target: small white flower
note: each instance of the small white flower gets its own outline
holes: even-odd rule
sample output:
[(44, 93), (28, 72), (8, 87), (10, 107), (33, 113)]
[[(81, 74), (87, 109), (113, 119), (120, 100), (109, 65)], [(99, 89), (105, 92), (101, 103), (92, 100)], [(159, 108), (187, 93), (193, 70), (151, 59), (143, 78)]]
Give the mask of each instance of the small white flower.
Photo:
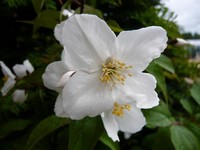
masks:
[(14, 79), (10, 78), (6, 79), (6, 80), (3, 87), (2, 86), (1, 91), (3, 96), (7, 95), (8, 92), (15, 86), (16, 82)]
[[(150, 108), (158, 105), (159, 99), (155, 91), (156, 81), (152, 75), (146, 73), (142, 73), (153, 59), (159, 57), (166, 47), (167, 37), (166, 32), (163, 28), (154, 26), (130, 31), (122, 31), (117, 37), (115, 35), (104, 21), (93, 15), (82, 14), (80, 15), (74, 15), (62, 23), (57, 25), (55, 29), (55, 36), (64, 48), (61, 61), (50, 64), (47, 68), (43, 76), (43, 80), (46, 87), (57, 91), (60, 93), (57, 99), (55, 107), (55, 111), (61, 110), (61, 117), (69, 117), (72, 119), (80, 119), (86, 116), (94, 117), (104, 112), (103, 122), (108, 134), (112, 132), (108, 131), (110, 121), (117, 126), (112, 133), (115, 137), (114, 140), (117, 140), (117, 131), (119, 130), (124, 131), (127, 126), (126, 132), (137, 132), (144, 126), (145, 120), (139, 108)], [(131, 109), (129, 110), (124, 110), (124, 114), (120, 118), (114, 114), (111, 113), (117, 103), (123, 106), (130, 105)], [(62, 78), (68, 71), (76, 71), (69, 76), (67, 74), (66, 76), (71, 78), (67, 81), (63, 80), (62, 84), (58, 84)], [(122, 97), (127, 97), (128, 94), (129, 96), (130, 103), (120, 102)], [(128, 118), (135, 121), (135, 125), (131, 127), (127, 125)]]
[(16, 75), (18, 78), (22, 78), (26, 76), (27, 75), (26, 70), (26, 68), (21, 64), (16, 64), (13, 66), (13, 70)]
[(15, 76), (11, 71), (4, 63), (5, 62), (0, 61), (0, 65), (2, 70), (2, 72), (4, 75), (3, 81), (4, 79), (4, 84), (2, 88), (1, 87), (1, 92), (3, 96), (7, 95), (8, 92), (14, 87), (16, 83), (15, 78), (16, 78)]
[(18, 78), (22, 78), (27, 75), (27, 71), (30, 75), (34, 70), (34, 69), (32, 65), (29, 60), (25, 60), (23, 63), (23, 65), (21, 64), (17, 64), (13, 66), (13, 70), (16, 75), (16, 76), (12, 73), (12, 71), (3, 63), (5, 62), (0, 61), (0, 65), (2, 69), (3, 75), (4, 73), (4, 79), (3, 77), (4, 82), (4, 86), (1, 89), (2, 94), (3, 96), (7, 95), (8, 92), (15, 86), (16, 82), (15, 78), (16, 78), (17, 75)]
[(22, 103), (26, 100), (28, 95), (25, 93), (25, 90), (18, 89), (16, 90), (12, 93), (13, 101), (17, 103)]
[(183, 46), (191, 44), (190, 43), (184, 39), (180, 38), (176, 38), (176, 43), (173, 45), (178, 46)]
[(34, 72), (34, 67), (33, 66), (27, 58), (25, 61), (24, 59), (23, 65), (26, 69), (26, 71), (30, 74)]
[(70, 17), (76, 12), (74, 10), (64, 9), (62, 12), (63, 17), (64, 16)]
[(5, 64), (3, 61), (0, 61), (0, 65), (3, 73), (5, 77), (9, 77), (10, 78), (15, 79), (16, 77), (11, 71)]
[(27, 71), (30, 75), (34, 70), (34, 69), (32, 65), (29, 60), (25, 60), (23, 63), (24, 64), (17, 64), (13, 66), (13, 70), (15, 74), (16, 74), (18, 78), (22, 78), (26, 76), (27, 76)]

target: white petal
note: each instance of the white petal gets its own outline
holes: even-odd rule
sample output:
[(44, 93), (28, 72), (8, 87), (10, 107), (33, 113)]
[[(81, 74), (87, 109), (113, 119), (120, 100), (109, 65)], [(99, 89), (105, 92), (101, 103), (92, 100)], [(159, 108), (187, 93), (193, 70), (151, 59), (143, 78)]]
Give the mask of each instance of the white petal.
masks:
[(101, 115), (101, 116), (103, 123), (105, 129), (109, 137), (114, 141), (119, 141), (118, 132), (119, 128), (118, 130), (118, 125), (116, 121), (114, 116), (109, 112), (106, 112)]
[(103, 112), (110, 110), (113, 106), (114, 102), (111, 88), (106, 86), (108, 84), (103, 84), (101, 83), (99, 73), (87, 74), (89, 73), (81, 72), (76, 72), (70, 79), (65, 86), (62, 93), (63, 93), (63, 103), (64, 107), (68, 114), (70, 114), (70, 118), (78, 120), (81, 119), (86, 116), (94, 117), (102, 113)]
[(18, 89), (14, 91), (12, 95), (13, 99), (14, 102), (18, 103), (22, 103), (26, 100), (28, 95), (25, 93), (25, 90), (22, 90)]
[(142, 28), (138, 30), (128, 31), (124, 31), (119, 34), (117, 38), (117, 49), (116, 54), (115, 54), (118, 59), (123, 60), (126, 64), (131, 65), (132, 65), (135, 70), (138, 71), (143, 71), (148, 65), (152, 60), (160, 56), (161, 52), (163, 52), (167, 45), (166, 43), (168, 39), (167, 40), (166, 32), (163, 28), (154, 26), (150, 27)]
[(68, 118), (69, 116), (65, 111), (64, 107), (63, 106), (63, 101), (62, 94), (60, 93), (57, 98), (55, 105), (54, 111), (55, 111), (56, 116), (61, 117), (63, 117)]
[(63, 17), (64, 16), (70, 17), (76, 12), (73, 10), (64, 9), (62, 12)]
[(72, 16), (64, 22), (56, 26), (55, 31), (55, 35), (56, 37), (65, 48), (65, 52), (64, 57), (61, 58), (66, 62), (70, 70), (82, 70), (91, 72), (90, 69), (93, 68), (99, 68), (100, 65), (105, 62), (108, 57), (110, 57), (110, 53), (113, 49), (112, 47), (116, 37), (115, 35), (104, 21), (94, 15), (84, 14), (80, 14), (82, 15), (74, 15)]
[[(69, 71), (66, 66), (62, 61), (56, 61), (58, 62), (54, 62), (48, 65), (46, 69), (44, 74), (42, 75), (43, 81), (45, 86), (50, 89), (59, 92), (63, 89), (63, 86), (61, 86), (61, 81), (60, 81), (64, 74), (68, 72)], [(65, 78), (65, 82), (67, 82), (66, 80)]]
[(130, 110), (126, 110), (125, 108), (124, 113), (125, 114), (121, 117), (115, 116), (116, 119), (118, 124), (119, 130), (124, 132), (135, 133), (139, 131), (145, 126), (146, 122), (144, 117), (143, 114), (140, 109), (139, 109), (133, 104), (132, 106), (131, 104), (131, 108)]
[(63, 45), (63, 41), (62, 40), (64, 39), (62, 39), (64, 24), (65, 26), (65, 22), (64, 21), (59, 24), (57, 24), (54, 30), (54, 35), (57, 40)]
[(1, 89), (2, 95), (5, 96), (15, 85), (16, 81), (14, 79), (10, 78), (8, 78), (6, 82), (5, 82), (3, 87)]
[(23, 64), (27, 71), (31, 74), (34, 70), (34, 68), (28, 59), (24, 61)]
[(4, 76), (9, 77), (13, 79), (15, 79), (15, 76), (11, 71), (4, 63), (5, 62), (0, 61), (0, 65), (2, 69), (2, 71), (4, 75)]
[(18, 64), (17, 64), (13, 66), (13, 70), (15, 74), (16, 74), (18, 78), (22, 78), (27, 75), (26, 69), (24, 65)]
[(64, 87), (67, 82), (67, 80), (68, 82), (71, 77), (75, 72), (76, 71), (69, 71), (65, 73), (61, 78), (57, 84), (56, 88), (57, 87), (59, 87), (64, 88)]
[(156, 79), (151, 74), (145, 73), (136, 73), (138, 74), (134, 74), (133, 77), (128, 78), (127, 77), (125, 86), (122, 87), (122, 89), (130, 98), (136, 102), (136, 106), (139, 108), (145, 108), (143, 109), (150, 108), (151, 108), (158, 105), (159, 103), (159, 99), (157, 93), (155, 92), (156, 84)]

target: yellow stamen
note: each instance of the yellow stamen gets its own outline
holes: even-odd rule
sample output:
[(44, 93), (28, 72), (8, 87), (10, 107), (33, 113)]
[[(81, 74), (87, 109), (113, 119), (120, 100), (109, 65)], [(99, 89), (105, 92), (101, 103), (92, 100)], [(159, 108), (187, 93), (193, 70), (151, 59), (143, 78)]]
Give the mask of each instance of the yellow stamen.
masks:
[(115, 101), (114, 107), (112, 111), (112, 114), (118, 116), (119, 117), (123, 117), (124, 113), (124, 109), (128, 110), (129, 112), (131, 108), (131, 105), (127, 104), (125, 105), (121, 105), (116, 102)]
[(134, 75), (128, 72), (129, 71), (127, 70), (132, 68), (132, 66), (129, 66), (122, 62), (114, 58), (113, 58), (107, 63), (102, 65), (102, 74), (100, 78), (100, 80), (104, 83), (110, 83), (111, 80), (113, 84), (121, 83), (123, 86), (125, 83), (126, 76), (127, 74), (130, 78), (131, 77)]
[(1, 79), (5, 82), (7, 81), (9, 77), (7, 76), (5, 76)]

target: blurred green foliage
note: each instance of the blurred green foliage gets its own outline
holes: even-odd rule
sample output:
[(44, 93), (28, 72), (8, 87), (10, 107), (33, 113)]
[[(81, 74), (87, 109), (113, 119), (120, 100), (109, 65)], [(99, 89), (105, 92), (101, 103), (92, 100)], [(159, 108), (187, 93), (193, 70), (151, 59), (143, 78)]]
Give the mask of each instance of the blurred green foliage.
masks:
[[(158, 83), (157, 89), (160, 99), (160, 105), (152, 109), (143, 111), (147, 120), (147, 126), (140, 132), (132, 135), (129, 139), (125, 139), (123, 133), (119, 133), (121, 142), (113, 142), (105, 133), (101, 122), (99, 118), (86, 118), (80, 121), (72, 121), (68, 119), (59, 118), (54, 115), (53, 109), (57, 94), (45, 88), (42, 82), (41, 76), (44, 72), (45, 68), (49, 63), (60, 59), (62, 48), (55, 39), (53, 34), (53, 30), (56, 24), (67, 18), (60, 13), (64, 9), (72, 9), (79, 13), (89, 13), (97, 15), (105, 20), (111, 28), (117, 34), (123, 30), (129, 30), (154, 25), (161, 26), (166, 29), (169, 39), (183, 36), (187, 37), (190, 34), (181, 35), (179, 27), (174, 21), (176, 17), (173, 12), (170, 12), (164, 5), (160, 4), (160, 0), (100, 0), (102, 1), (94, 0), (34, 0), (30, 1), (26, 0), (5, 0), (0, 2), (1, 10), (1, 27), (0, 31), (3, 36), (1, 40), (0, 50), (1, 59), (10, 67), (17, 63), (22, 62), (26, 57), (30, 60), (35, 68), (34, 73), (18, 81), (14, 89), (10, 91), (8, 95), (0, 98), (0, 144), (1, 150), (26, 150), (30, 149), (35, 150), (62, 150), (67, 149), (72, 150), (84, 148), (87, 149), (109, 149), (116, 150), (120, 149), (141, 150), (174, 150), (196, 150), (200, 149), (200, 84), (199, 79), (200, 75), (199, 62), (193, 62), (189, 61), (189, 54), (186, 48), (169, 45), (161, 57), (153, 61), (146, 70), (155, 76)], [(28, 98), (26, 102), (22, 104), (14, 103), (11, 95), (13, 90), (19, 88), (25, 88), (28, 94)], [(0, 84), (3, 85), (2, 80)]]

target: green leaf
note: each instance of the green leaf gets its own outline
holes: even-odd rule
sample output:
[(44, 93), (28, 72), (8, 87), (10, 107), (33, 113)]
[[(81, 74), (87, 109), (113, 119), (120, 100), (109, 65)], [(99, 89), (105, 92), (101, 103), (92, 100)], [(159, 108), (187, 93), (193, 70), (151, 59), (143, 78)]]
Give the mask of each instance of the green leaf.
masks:
[(200, 124), (196, 124), (191, 122), (185, 126), (187, 126), (187, 129), (188, 127), (199, 140), (200, 138)]
[(46, 118), (40, 122), (38, 124), (33, 130), (27, 142), (26, 148), (24, 149), (28, 150), (32, 149), (37, 142), (38, 142), (47, 135), (52, 132), (65, 125), (69, 124), (69, 120), (57, 117), (55, 115), (51, 115), (53, 116), (50, 116)]
[(180, 102), (183, 107), (188, 113), (192, 114), (193, 112), (193, 108), (189, 100), (185, 99), (181, 99)]
[(43, 6), (45, 0), (32, 0), (32, 3), (36, 13), (39, 14)]
[(16, 119), (14, 120), (12, 120), (8, 122), (3, 123), (5, 124), (0, 125), (0, 139), (3, 138), (9, 134), (15, 131), (20, 131), (27, 127), (31, 122), (30, 120)]
[(68, 150), (82, 150), (80, 149), (88, 150), (92, 150), (97, 142), (99, 138), (102, 134), (103, 130), (104, 130), (102, 122), (100, 117), (90, 118), (88, 117), (81, 120), (76, 121), (72, 121), (71, 125), (70, 126), (70, 134), (69, 141)]
[(117, 142), (115, 142), (110, 138), (108, 136), (105, 131), (100, 138), (100, 141), (110, 148), (112, 150), (120, 150), (120, 148)]
[(171, 115), (167, 106), (164, 102), (160, 101), (160, 105), (156, 107), (155, 107), (152, 109), (147, 110), (143, 110), (147, 123), (147, 127), (152, 128), (159, 127), (163, 127), (168, 126), (172, 124), (173, 121), (174, 123), (174, 119)]
[(191, 93), (191, 95), (198, 104), (199, 106), (200, 104), (200, 82), (195, 84), (192, 86)]
[[(159, 150), (174, 150), (174, 147), (171, 141), (170, 136), (170, 127), (161, 127), (163, 128), (159, 128), (156, 133), (148, 134), (144, 138), (143, 145), (145, 146), (144, 149)], [(164, 145), (166, 146), (163, 146)]]
[[(83, 13), (90, 14), (94, 14), (101, 18), (103, 18), (103, 13), (99, 10), (90, 6), (85, 4), (84, 7)], [(75, 12), (77, 13), (80, 13), (80, 6), (78, 9), (77, 8)]]
[(173, 127), (172, 125), (170, 129), (171, 135), (171, 139), (174, 146), (176, 150), (199, 150), (200, 148), (199, 141), (196, 137), (190, 130), (183, 126), (179, 126), (175, 125)]
[(192, 122), (188, 122), (190, 123), (186, 124), (186, 126), (189, 130), (190, 128), (190, 132), (191, 130), (195, 136), (199, 139), (200, 139), (200, 124)]
[(160, 57), (154, 60), (154, 63), (158, 64), (159, 66), (172, 73), (175, 73), (175, 70), (172, 62), (171, 59), (170, 59), (166, 56), (165, 55), (161, 55)]
[(51, 29), (54, 29), (57, 23), (58, 25), (60, 17), (59, 15), (61, 14), (57, 11), (53, 10), (45, 10), (41, 12), (40, 15), (37, 16), (35, 20), (27, 21), (18, 21), (20, 22), (32, 24), (36, 27), (43, 27)]
[(148, 68), (146, 70), (153, 75), (154, 75), (155, 79), (156, 78), (158, 86), (159, 86), (162, 92), (165, 97), (166, 100), (168, 100), (168, 95), (165, 79), (165, 77), (163, 73), (162, 68), (159, 68), (161, 67), (153, 62), (148, 66)]
[(112, 30), (114, 32), (120, 32), (124, 30), (118, 25), (118, 23), (114, 20), (108, 20), (106, 21), (109, 26)]

